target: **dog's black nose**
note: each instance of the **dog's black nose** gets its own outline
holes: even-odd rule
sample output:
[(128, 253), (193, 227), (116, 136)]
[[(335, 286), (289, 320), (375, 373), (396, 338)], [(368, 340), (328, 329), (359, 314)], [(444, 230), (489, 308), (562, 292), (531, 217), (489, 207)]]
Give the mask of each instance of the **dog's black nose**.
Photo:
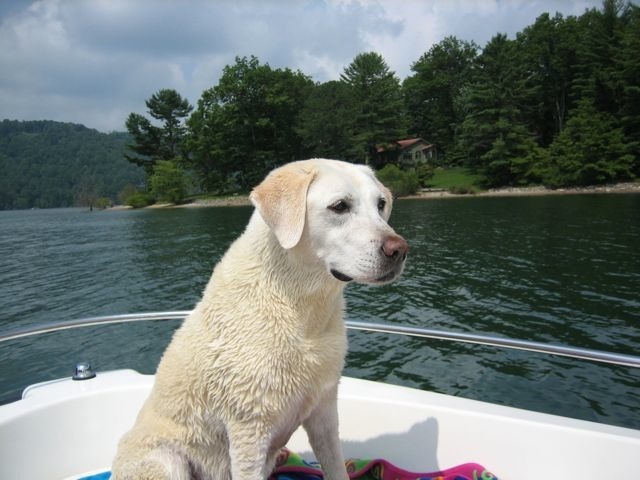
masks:
[(409, 249), (409, 246), (405, 240), (405, 239), (397, 235), (391, 235), (385, 239), (382, 246), (382, 250), (385, 256), (392, 258), (405, 260)]

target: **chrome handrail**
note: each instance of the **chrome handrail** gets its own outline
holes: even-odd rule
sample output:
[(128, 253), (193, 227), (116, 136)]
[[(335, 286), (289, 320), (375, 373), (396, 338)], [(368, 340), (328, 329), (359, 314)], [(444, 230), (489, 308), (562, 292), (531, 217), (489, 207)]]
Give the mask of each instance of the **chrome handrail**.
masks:
[(354, 322), (346, 321), (347, 327), (351, 329), (375, 332), (398, 334), (415, 337), (443, 340), (482, 345), (560, 356), (571, 358), (632, 367), (640, 368), (640, 356), (628, 355), (576, 347), (549, 344), (538, 342), (468, 333), (442, 331), (417, 327), (400, 326), (361, 322)]
[[(611, 364), (640, 368), (640, 356), (614, 353), (582, 348), (548, 344), (523, 340), (459, 332), (450, 332), (424, 328), (353, 321), (345, 321), (346, 327), (353, 330), (403, 335), (408, 336), (491, 346), (547, 354)], [(43, 324), (22, 327), (0, 333), (0, 342), (8, 341), (46, 333), (90, 326), (145, 321), (168, 320), (184, 320), (192, 311), (178, 311), (156, 312), (102, 316), (66, 321), (54, 322)]]
[(0, 332), (0, 343), (6, 341), (52, 332), (78, 328), (111, 324), (125, 323), (145, 321), (168, 320), (184, 320), (192, 311), (168, 311), (166, 312), (153, 312), (115, 315), (99, 316), (73, 320), (53, 322), (22, 327), (10, 330), (4, 332)]

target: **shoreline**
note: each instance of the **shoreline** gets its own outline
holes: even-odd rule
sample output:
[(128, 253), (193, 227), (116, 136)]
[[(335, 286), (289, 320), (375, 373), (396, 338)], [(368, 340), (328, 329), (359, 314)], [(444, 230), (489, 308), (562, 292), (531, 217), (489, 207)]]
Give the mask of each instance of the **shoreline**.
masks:
[(232, 196), (226, 197), (203, 199), (197, 199), (192, 202), (178, 205), (173, 205), (173, 208), (187, 208), (210, 207), (218, 207), (225, 206), (223, 207), (238, 206), (251, 206), (252, 204), (249, 198), (249, 195), (242, 195), (238, 194)]
[(640, 182), (624, 182), (626, 183), (581, 187), (572, 187), (552, 189), (542, 186), (520, 187), (506, 187), (486, 190), (477, 193), (461, 194), (451, 193), (444, 190), (438, 190), (424, 191), (408, 196), (398, 197), (399, 200), (406, 199), (428, 199), (451, 198), (501, 197), (538, 196), (590, 194), (640, 193)]
[[(551, 189), (542, 186), (524, 187), (511, 187), (492, 189), (472, 194), (457, 194), (442, 190), (423, 191), (412, 195), (398, 197), (397, 200), (425, 199), (458, 198), (495, 197), (509, 197), (555, 195), (598, 194), (625, 193), (640, 193), (640, 182), (628, 182), (608, 185)], [(251, 206), (248, 195), (235, 195), (237, 196), (198, 200), (186, 204), (170, 206), (172, 208), (191, 208), (221, 206)]]
[[(462, 194), (452, 193), (445, 190), (436, 189), (422, 191), (412, 195), (398, 197), (397, 200), (431, 199), (464, 198), (493, 197), (510, 197), (533, 196), (589, 194), (617, 194), (640, 193), (640, 182), (626, 182), (616, 184), (593, 186), (550, 189), (543, 186), (521, 187), (511, 187), (492, 189), (475, 193)], [(241, 194), (226, 197), (203, 199), (197, 199), (191, 202), (182, 204), (161, 203), (143, 207), (147, 209), (184, 208), (222, 207), (252, 206), (248, 195)], [(108, 211), (132, 209), (132, 207), (124, 205), (117, 205), (107, 209)]]

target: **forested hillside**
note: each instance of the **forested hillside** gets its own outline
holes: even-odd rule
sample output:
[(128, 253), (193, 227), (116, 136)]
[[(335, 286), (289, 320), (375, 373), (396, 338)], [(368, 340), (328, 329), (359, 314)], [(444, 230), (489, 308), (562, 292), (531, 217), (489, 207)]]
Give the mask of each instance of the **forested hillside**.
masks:
[(98, 197), (107, 197), (115, 201), (119, 191), (127, 184), (140, 185), (144, 180), (144, 170), (124, 160), (125, 144), (131, 140), (128, 133), (105, 134), (76, 124), (48, 121), (17, 121), (3, 120), (0, 124), (0, 209), (10, 209), (63, 207), (90, 203)]

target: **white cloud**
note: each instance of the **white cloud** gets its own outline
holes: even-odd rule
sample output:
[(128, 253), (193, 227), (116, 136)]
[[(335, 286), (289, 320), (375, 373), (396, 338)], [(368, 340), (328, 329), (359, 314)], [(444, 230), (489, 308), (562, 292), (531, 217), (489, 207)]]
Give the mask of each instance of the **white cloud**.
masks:
[(399, 9), (392, 3), (381, 3), (387, 19), (402, 27), (395, 31), (379, 32), (375, 30), (363, 32), (363, 36), (371, 50), (378, 52), (385, 58), (391, 69), (402, 79), (410, 74), (410, 67), (430, 46), (443, 38), (445, 31), (444, 26), (439, 23), (438, 18), (433, 12), (433, 5), (427, 2), (411, 1), (403, 4), (403, 8)]
[(224, 65), (232, 64), (236, 56), (256, 55), (264, 64), (301, 70), (319, 82), (336, 78), (358, 53), (374, 50), (380, 53), (400, 78), (410, 75), (410, 66), (435, 43), (450, 35), (466, 40), (474, 40), (482, 47), (496, 32), (505, 32), (512, 36), (543, 12), (562, 8), (562, 13), (579, 15), (588, 7), (600, 5), (600, 0), (576, 0), (559, 3), (549, 0), (514, 1), (502, 0), (294, 0), (186, 1), (156, 0), (24, 1), (0, 6), (0, 109), (4, 118), (49, 119), (82, 123), (106, 131), (123, 129), (128, 112), (144, 112), (144, 100), (161, 88), (174, 88), (195, 105), (203, 90), (216, 84)]
[(338, 79), (345, 66), (343, 62), (333, 60), (328, 54), (315, 54), (307, 50), (301, 49), (294, 49), (293, 54), (293, 58), (297, 68), (305, 74), (310, 76), (318, 81), (325, 81)]

